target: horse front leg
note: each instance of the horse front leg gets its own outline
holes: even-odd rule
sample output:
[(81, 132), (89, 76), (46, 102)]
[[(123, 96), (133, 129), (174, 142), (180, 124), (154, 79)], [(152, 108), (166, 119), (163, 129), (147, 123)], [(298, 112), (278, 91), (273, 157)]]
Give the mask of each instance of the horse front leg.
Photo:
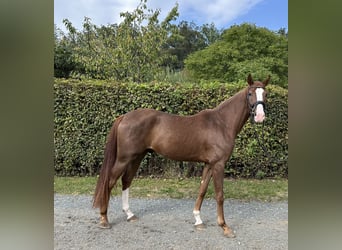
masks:
[(226, 224), (224, 216), (224, 212), (223, 208), (224, 200), (223, 186), (224, 176), (224, 163), (220, 163), (215, 165), (213, 171), (213, 179), (216, 198), (217, 204), (217, 221), (219, 226), (221, 226), (224, 231), (225, 236), (230, 238), (234, 238), (235, 236), (232, 229)]
[(200, 230), (205, 228), (200, 216), (200, 211), (204, 197), (207, 191), (208, 185), (210, 181), (212, 175), (211, 170), (209, 167), (210, 166), (206, 164), (204, 168), (202, 173), (202, 177), (200, 187), (198, 196), (194, 207), (193, 212), (195, 219), (195, 225), (196, 229)]

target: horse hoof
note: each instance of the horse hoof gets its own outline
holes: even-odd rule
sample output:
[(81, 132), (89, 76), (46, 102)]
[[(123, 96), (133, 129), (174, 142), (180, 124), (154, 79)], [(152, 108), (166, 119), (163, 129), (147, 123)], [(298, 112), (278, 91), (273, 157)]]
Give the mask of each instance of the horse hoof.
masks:
[(206, 229), (206, 227), (202, 222), (201, 224), (195, 225), (196, 230), (202, 230)]
[(129, 222), (134, 222), (138, 220), (138, 217), (134, 215), (126, 220)]
[(110, 229), (111, 227), (112, 226), (108, 223), (106, 222), (102, 222), (98, 224), (98, 227), (102, 229)]
[(235, 238), (236, 236), (232, 230), (230, 229), (224, 231), (224, 236), (228, 238)]

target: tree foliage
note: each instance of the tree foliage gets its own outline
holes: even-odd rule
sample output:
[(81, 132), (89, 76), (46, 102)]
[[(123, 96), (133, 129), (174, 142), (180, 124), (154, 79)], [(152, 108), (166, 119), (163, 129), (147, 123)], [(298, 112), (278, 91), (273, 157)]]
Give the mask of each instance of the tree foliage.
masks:
[(147, 8), (147, 0), (142, 0), (136, 9), (131, 12), (125, 12), (120, 14), (123, 20), (121, 23), (104, 26), (97, 26), (92, 23), (90, 18), (84, 17), (83, 30), (78, 31), (67, 18), (63, 20), (68, 34), (64, 34), (55, 26), (55, 53), (54, 68), (56, 77), (72, 78), (108, 79), (127, 82), (149, 82), (154, 80), (187, 81), (202, 80), (232, 82), (243, 80), (251, 72), (256, 79), (264, 79), (267, 75), (271, 75), (272, 83), (287, 88), (288, 76), (288, 35), (283, 28), (276, 32), (250, 24), (235, 25), (223, 31), (217, 29), (213, 23), (199, 26), (192, 22), (182, 21), (177, 24), (173, 24), (178, 16), (178, 5), (176, 4), (162, 21), (158, 20), (162, 10), (155, 10)]
[(268, 75), (271, 75), (273, 83), (282, 86), (287, 86), (288, 70), (288, 47), (287, 34), (284, 34), (284, 30), (280, 30), (277, 34), (265, 28), (259, 28), (252, 24), (245, 23), (241, 25), (235, 25), (224, 31), (221, 37), (218, 41), (206, 48), (190, 55), (185, 61), (185, 68), (195, 77), (201, 79), (226, 81), (231, 82), (244, 79), (248, 73), (253, 73), (254, 76), (261, 79)]
[(72, 58), (73, 51), (72, 48), (70, 41), (63, 33), (60, 29), (55, 26), (54, 29), (55, 44), (54, 45), (54, 73), (55, 77), (58, 77), (65, 78), (69, 76), (71, 71), (75, 69), (75, 64)]
[(199, 27), (193, 22), (181, 21), (176, 28), (172, 33), (164, 47), (165, 47), (165, 51), (173, 56), (175, 60), (164, 64), (176, 70), (180, 70), (184, 68), (184, 61), (187, 56), (194, 52), (201, 50), (205, 48), (218, 39), (221, 33), (215, 26), (214, 24), (205, 24)]
[[(136, 9), (131, 12), (126, 12), (119, 14), (124, 20), (119, 24), (98, 27), (91, 22), (90, 18), (85, 17), (83, 24), (83, 31), (79, 32), (74, 28), (69, 20), (65, 19), (63, 21), (69, 33), (69, 48), (72, 52), (71, 59), (74, 63), (74, 68), (72, 73), (76, 76), (86, 76), (90, 78), (101, 79), (108, 79), (125, 80), (137, 82), (148, 81), (152, 80), (154, 75), (160, 70), (160, 65), (165, 61), (170, 59), (168, 54), (162, 53), (162, 46), (166, 41), (173, 26), (170, 21), (175, 20), (178, 15), (178, 4), (173, 8), (162, 22), (159, 21), (160, 10), (152, 10), (147, 8), (146, 0), (142, 0)], [(62, 47), (63, 38), (59, 43), (58, 49)]]
[(113, 79), (120, 81), (131, 81), (138, 82), (155, 80), (157, 76), (166, 71), (170, 72), (181, 71), (184, 67), (184, 59), (193, 52), (203, 49), (218, 39), (221, 33), (213, 23), (200, 26), (183, 21), (177, 25), (172, 23), (178, 18), (178, 5), (176, 4), (168, 14), (163, 21), (159, 21), (160, 10), (147, 9), (147, 0), (142, 0), (136, 9), (131, 12), (126, 12), (119, 14), (123, 19), (122, 23), (98, 27), (92, 23), (90, 18), (84, 18), (82, 31), (78, 31), (67, 18), (63, 22), (67, 30), (67, 34), (65, 34), (55, 26), (55, 77), (74, 78)]

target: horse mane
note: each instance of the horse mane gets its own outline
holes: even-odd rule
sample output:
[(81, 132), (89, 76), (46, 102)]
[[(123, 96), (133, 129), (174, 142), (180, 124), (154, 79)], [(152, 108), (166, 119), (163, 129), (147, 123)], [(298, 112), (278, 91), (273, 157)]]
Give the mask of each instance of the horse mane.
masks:
[(232, 102), (237, 98), (239, 98), (242, 93), (245, 97), (246, 95), (247, 88), (244, 88), (240, 90), (240, 91), (229, 98), (223, 101), (216, 107), (214, 109), (220, 110), (224, 108)]

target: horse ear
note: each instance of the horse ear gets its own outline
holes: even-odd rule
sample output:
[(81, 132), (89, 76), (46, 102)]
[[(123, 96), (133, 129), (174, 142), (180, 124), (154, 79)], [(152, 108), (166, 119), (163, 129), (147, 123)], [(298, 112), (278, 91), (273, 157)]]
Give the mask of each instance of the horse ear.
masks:
[(270, 74), (267, 79), (263, 81), (264, 86), (266, 86), (268, 83), (271, 77)]
[(254, 82), (250, 73), (247, 78), (247, 81), (249, 85), (252, 85)]

